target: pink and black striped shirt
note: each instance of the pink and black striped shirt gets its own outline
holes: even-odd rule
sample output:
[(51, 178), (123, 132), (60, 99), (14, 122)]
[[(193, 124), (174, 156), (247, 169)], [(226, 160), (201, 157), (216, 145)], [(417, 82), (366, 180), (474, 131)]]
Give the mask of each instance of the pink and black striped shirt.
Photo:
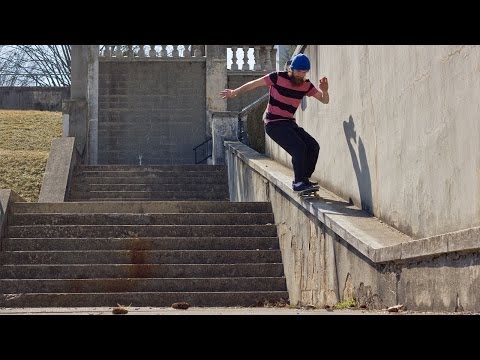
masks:
[(301, 101), (304, 96), (314, 96), (319, 90), (307, 79), (302, 85), (296, 86), (291, 81), (287, 71), (283, 71), (281, 72), (273, 72), (264, 76), (266, 83), (270, 86), (269, 95), (269, 99), (266, 116), (264, 120), (267, 123), (280, 120), (290, 120), (295, 121), (294, 115)]

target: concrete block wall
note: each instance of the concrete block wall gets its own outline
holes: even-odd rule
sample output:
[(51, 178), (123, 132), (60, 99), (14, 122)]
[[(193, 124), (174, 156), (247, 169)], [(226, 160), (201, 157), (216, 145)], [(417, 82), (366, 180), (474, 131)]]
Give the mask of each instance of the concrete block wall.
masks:
[(33, 110), (62, 111), (62, 100), (70, 98), (70, 87), (0, 87), (0, 109)]
[[(227, 100), (227, 111), (240, 111), (247, 106), (259, 98), (263, 95), (268, 92), (268, 87), (260, 87), (248, 92), (234, 98)], [(228, 73), (228, 88), (234, 89), (242, 85), (247, 82), (254, 80), (267, 74), (261, 71), (255, 72), (249, 72), (249, 74), (244, 74), (244, 71), (235, 72), (230, 70)]]
[(181, 59), (156, 61), (136, 59), (108, 60), (99, 60), (99, 112), (98, 135), (98, 164), (194, 164), (194, 155), (192, 148), (205, 140), (206, 109), (205, 100), (206, 87), (205, 74), (205, 58), (187, 60)]
[[(327, 106), (312, 98), (307, 98), (304, 109), (297, 110), (297, 122), (320, 143), (320, 153), (314, 177), (324, 187), (368, 211), (388, 224), (417, 239), (480, 226), (480, 118), (480, 83), (479, 78), (480, 46), (448, 45), (422, 46), (418, 45), (360, 46), (318, 46), (308, 45), (305, 52), (310, 58), (312, 67), (308, 77), (317, 87), (320, 76), (328, 76), (330, 88), (330, 102)], [(269, 156), (291, 168), (290, 156), (267, 137), (266, 152)]]

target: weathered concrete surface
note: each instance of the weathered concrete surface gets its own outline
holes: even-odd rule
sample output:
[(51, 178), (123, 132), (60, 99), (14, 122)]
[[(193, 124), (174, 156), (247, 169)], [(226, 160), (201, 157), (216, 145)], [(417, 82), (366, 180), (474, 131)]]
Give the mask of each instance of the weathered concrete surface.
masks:
[(193, 164), (195, 161), (193, 148), (206, 140), (206, 80), (205, 73), (206, 61), (204, 57), (192, 58), (133, 58), (127, 59), (101, 58), (99, 65), (99, 110), (98, 133), (98, 164), (129, 164), (142, 165)]
[(206, 79), (206, 93), (205, 91), (206, 99), (206, 127), (205, 132), (207, 135), (211, 135), (211, 128), (212, 112), (222, 112), (227, 110), (227, 102), (219, 96), (219, 93), (227, 87), (227, 66), (226, 47), (223, 45), (206, 45), (206, 69), (205, 73)]
[(70, 87), (49, 87), (27, 86), (22, 86), (2, 87), (0, 89), (0, 109), (40, 110), (53, 111), (62, 111), (62, 100), (69, 98)]
[[(320, 199), (302, 199), (291, 190), (292, 171), (286, 167), (257, 153), (239, 142), (228, 142), (226, 146), (226, 160), (229, 172), (230, 199), (234, 201), (271, 201), (278, 232), (291, 304), (312, 304), (316, 306), (332, 305), (338, 301), (355, 296), (358, 304), (377, 309), (402, 303), (412, 310), (455, 311), (453, 304), (460, 303), (465, 311), (479, 311), (479, 268), (478, 255), (480, 248), (478, 240), (480, 229), (476, 228), (417, 240), (403, 234), (335, 195), (323, 189), (319, 191)], [(468, 281), (460, 281), (464, 277), (468, 277)]]
[(225, 155), (224, 141), (234, 141), (238, 140), (237, 134), (238, 130), (238, 125), (237, 112), (213, 112), (211, 121), (212, 143), (212, 165), (223, 165), (225, 162), (224, 154)]
[(25, 200), (20, 196), (13, 191), (9, 189), (0, 189), (0, 251), (2, 248), (2, 240), (5, 236), (8, 223), (8, 216), (12, 211), (12, 204), (15, 202), (24, 202)]
[(53, 140), (49, 154), (38, 202), (52, 202), (50, 203), (64, 202), (68, 193), (68, 188), (73, 171), (79, 159), (77, 151), (75, 147), (75, 138), (71, 137), (67, 137), (63, 138), (58, 138)]
[[(410, 45), (374, 46), (308, 46), (305, 52), (310, 58), (312, 66), (309, 77), (316, 86), (323, 75), (329, 78), (330, 103), (326, 106), (313, 98), (308, 98), (305, 111), (299, 109), (296, 115), (299, 124), (320, 142), (320, 154), (314, 177), (321, 180), (321, 185), (346, 199), (351, 198), (356, 206), (366, 209), (390, 225), (415, 238), (420, 238), (480, 226), (480, 124), (478, 120), (480, 88), (478, 79), (480, 68), (480, 46), (449, 45), (421, 46)], [(290, 157), (267, 137), (267, 153), (276, 160), (291, 168)]]

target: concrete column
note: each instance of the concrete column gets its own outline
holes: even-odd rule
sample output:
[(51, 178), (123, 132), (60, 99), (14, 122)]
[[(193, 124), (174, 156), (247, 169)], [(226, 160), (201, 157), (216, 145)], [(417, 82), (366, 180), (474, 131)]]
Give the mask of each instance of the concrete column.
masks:
[(71, 58), (71, 100), (70, 104), (68, 135), (70, 137), (75, 137), (75, 146), (79, 154), (83, 158), (87, 141), (88, 129), (88, 108), (87, 104), (88, 92), (88, 53), (87, 51), (88, 45), (72, 45)]
[(88, 68), (87, 100), (88, 104), (88, 143), (87, 158), (88, 164), (93, 165), (97, 164), (98, 154), (98, 97), (99, 65), (98, 63), (99, 45), (89, 45), (87, 50), (88, 60), (87, 64)]
[(66, 136), (75, 137), (75, 145), (84, 160), (89, 164), (96, 164), (98, 156), (98, 59), (99, 45), (72, 45), (72, 68), (71, 101), (69, 105), (68, 126), (63, 128), (68, 130)]
[(226, 45), (206, 45), (206, 106), (207, 118), (206, 131), (208, 136), (212, 135), (211, 131), (212, 127), (211, 121), (213, 112), (226, 111), (227, 107), (227, 101), (219, 96), (219, 93), (227, 87), (227, 66)]
[(212, 165), (225, 165), (225, 156), (224, 141), (238, 141), (237, 131), (238, 129), (238, 112), (225, 111), (223, 112), (213, 112), (211, 121), (212, 125), (211, 131), (212, 133)]

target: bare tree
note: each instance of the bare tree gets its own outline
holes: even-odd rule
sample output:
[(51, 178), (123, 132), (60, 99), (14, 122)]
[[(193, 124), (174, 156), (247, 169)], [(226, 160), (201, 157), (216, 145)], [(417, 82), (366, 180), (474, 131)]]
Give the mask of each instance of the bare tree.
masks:
[(0, 86), (70, 86), (71, 80), (70, 76), (71, 72), (71, 49), (69, 45), (10, 45), (0, 47)]

